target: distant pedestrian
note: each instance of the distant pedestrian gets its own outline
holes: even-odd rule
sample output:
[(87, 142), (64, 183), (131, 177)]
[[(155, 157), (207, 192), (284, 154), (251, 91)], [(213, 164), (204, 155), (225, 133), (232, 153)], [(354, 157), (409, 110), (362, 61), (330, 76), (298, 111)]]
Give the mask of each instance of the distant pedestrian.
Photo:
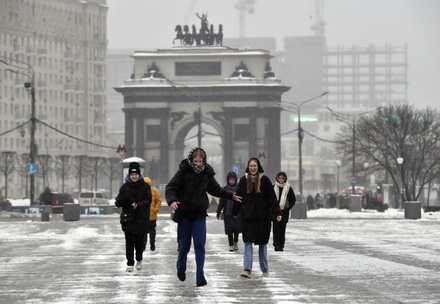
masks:
[(144, 237), (144, 249), (145, 251), (148, 241), (148, 235), (150, 238), (150, 250), (155, 252), (156, 247), (155, 245), (156, 237), (157, 215), (161, 208), (162, 200), (159, 190), (155, 187), (152, 186), (152, 180), (148, 177), (144, 177), (145, 182), (150, 185), (151, 189), (152, 199), (150, 207), (149, 225), (149, 229), (148, 233)]
[(307, 203), (308, 210), (312, 210), (315, 209), (315, 201), (312, 195), (310, 193), (307, 197), (306, 201)]
[(269, 276), (269, 267), (267, 257), (267, 245), (269, 241), (271, 229), (271, 214), (274, 214), (277, 221), (282, 219), (281, 211), (279, 207), (272, 183), (268, 177), (263, 174), (264, 171), (258, 158), (249, 158), (245, 172), (245, 176), (240, 178), (237, 188), (237, 195), (242, 196), (242, 203), (238, 202), (234, 203), (233, 213), (236, 217), (241, 211), (242, 227), (242, 236), (244, 243), (243, 271), (240, 276), (247, 278), (251, 278), (253, 259), (253, 244), (258, 245), (259, 249), (258, 253), (260, 269), (264, 277)]
[(40, 195), (39, 200), (40, 201), (39, 204), (42, 205), (52, 205), (52, 202), (53, 194), (50, 189), (49, 187), (46, 187), (45, 191)]
[[(221, 198), (219, 204), (217, 208), (217, 219), (220, 219), (221, 212), (223, 211), (223, 217), (225, 234), (228, 236), (229, 250), (231, 252), (238, 250), (238, 243), (239, 235), (241, 232), (241, 222), (240, 217), (233, 216), (233, 207), (234, 201), (225, 198)], [(227, 190), (234, 192), (236, 191), (238, 178), (236, 173), (234, 171), (230, 171), (227, 175), (226, 180), (227, 182), (224, 188)]]
[(139, 162), (130, 162), (128, 173), (125, 179), (125, 183), (121, 186), (118, 194), (115, 200), (115, 205), (118, 207), (122, 207), (122, 214), (129, 214), (131, 215), (126, 217), (132, 219), (126, 223), (121, 223), (121, 227), (125, 235), (125, 241), (127, 265), (126, 272), (133, 272), (134, 262), (134, 258), (136, 258), (136, 269), (141, 271), (142, 267), (143, 254), (144, 248), (144, 236), (148, 231), (150, 210), (151, 198), (151, 187), (142, 179)]
[(394, 207), (395, 209), (399, 209), (400, 203), (400, 196), (398, 191), (396, 189), (394, 196)]
[(214, 177), (215, 173), (213, 169), (206, 161), (207, 158), (204, 150), (198, 147), (193, 149), (189, 154), (187, 159), (183, 159), (180, 164), (178, 170), (166, 186), (166, 200), (168, 204), (174, 212), (173, 220), (178, 223), (178, 242), (179, 240), (177, 263), (176, 262), (177, 274), (180, 281), (186, 281), (187, 257), (191, 247), (191, 242), (193, 239), (196, 265), (196, 285), (201, 286), (208, 285), (204, 274), (206, 231), (206, 224), (207, 210), (210, 204), (207, 194), (218, 197), (223, 197), (237, 201), (241, 199), (235, 193), (226, 190), (220, 186)]
[(282, 217), (281, 221), (273, 219), (273, 245), (275, 251), (284, 251), (285, 239), (286, 228), (290, 215), (290, 211), (294, 205), (296, 201), (296, 197), (294, 192), (287, 180), (287, 176), (285, 172), (279, 172), (276, 176), (276, 181), (274, 185), (274, 189), (277, 199), (280, 208), (282, 212)]
[(336, 194), (330, 193), (329, 196), (328, 203), (330, 208), (335, 208), (336, 206), (337, 199)]

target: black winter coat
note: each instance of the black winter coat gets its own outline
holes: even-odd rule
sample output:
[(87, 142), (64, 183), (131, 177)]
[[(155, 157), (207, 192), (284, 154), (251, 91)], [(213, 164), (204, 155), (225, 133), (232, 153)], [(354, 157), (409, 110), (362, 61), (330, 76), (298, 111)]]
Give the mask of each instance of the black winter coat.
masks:
[(129, 180), (121, 186), (118, 196), (116, 197), (115, 204), (118, 207), (122, 207), (124, 212), (132, 209), (132, 203), (136, 202), (138, 206), (135, 210), (135, 219), (130, 223), (121, 225), (124, 232), (135, 234), (144, 234), (148, 233), (149, 227), (150, 208), (152, 197), (150, 185), (141, 178), (135, 182)]
[(232, 200), (233, 192), (226, 190), (220, 186), (214, 177), (215, 173), (212, 167), (208, 164), (206, 164), (205, 169), (200, 173), (195, 173), (188, 160), (185, 159), (180, 162), (179, 168), (175, 175), (174, 175), (166, 186), (165, 193), (166, 200), (169, 206), (175, 201), (180, 202), (178, 209), (176, 210), (175, 219), (185, 217), (193, 220), (199, 218), (208, 216), (206, 211), (209, 207), (210, 203), (206, 192), (215, 197), (224, 197)]
[[(296, 202), (296, 197), (294, 192), (291, 186), (290, 186), (286, 199), (286, 205), (285, 205), (283, 210), (282, 211), (282, 218), (281, 222), (287, 223), (289, 219), (290, 215), (290, 210), (292, 209)], [(281, 199), (281, 194), (283, 190), (284, 189), (280, 187), (279, 190), (279, 196)], [(276, 221), (276, 216), (271, 220)], [(279, 205), (279, 200), (278, 203)]]
[(267, 176), (263, 175), (261, 178), (260, 188), (261, 192), (257, 194), (254, 189), (251, 193), (247, 193), (246, 182), (248, 177), (244, 176), (239, 181), (236, 194), (242, 197), (242, 203), (236, 202), (234, 204), (233, 214), (237, 216), (241, 209), (242, 227), (242, 236), (244, 242), (250, 242), (259, 245), (267, 244), (269, 241), (271, 229), (271, 214), (275, 214), (277, 216), (282, 214), (271, 182)]

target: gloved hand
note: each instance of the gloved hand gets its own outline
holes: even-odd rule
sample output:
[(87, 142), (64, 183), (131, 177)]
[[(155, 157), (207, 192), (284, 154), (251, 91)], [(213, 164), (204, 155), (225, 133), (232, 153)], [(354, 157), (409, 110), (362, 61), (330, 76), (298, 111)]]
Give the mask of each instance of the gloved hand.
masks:
[(220, 220), (220, 213), (217, 213), (217, 217), (216, 215), (217, 220)]

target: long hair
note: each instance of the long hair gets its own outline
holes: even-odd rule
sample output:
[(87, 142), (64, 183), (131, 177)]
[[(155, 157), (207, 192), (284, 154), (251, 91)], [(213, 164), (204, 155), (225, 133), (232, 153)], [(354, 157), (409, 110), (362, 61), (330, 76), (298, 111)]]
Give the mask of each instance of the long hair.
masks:
[[(247, 179), (246, 182), (247, 193), (251, 193), (255, 189), (256, 194), (257, 193), (261, 193), (260, 184), (261, 186), (261, 178), (262, 174), (264, 171), (258, 158), (252, 157), (254, 158), (250, 158), (247, 164), (247, 167), (245, 171), (247, 173), (246, 176)], [(252, 180), (253, 176), (249, 174), (249, 165), (251, 161), (253, 161), (257, 163), (258, 169), (258, 173), (255, 177), (255, 186)]]

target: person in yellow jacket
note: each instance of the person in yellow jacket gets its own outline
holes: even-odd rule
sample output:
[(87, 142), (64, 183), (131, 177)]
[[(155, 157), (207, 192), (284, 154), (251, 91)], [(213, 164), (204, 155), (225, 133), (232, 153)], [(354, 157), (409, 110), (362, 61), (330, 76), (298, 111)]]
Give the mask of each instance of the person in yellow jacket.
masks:
[(162, 199), (159, 190), (151, 185), (152, 183), (151, 179), (148, 177), (144, 177), (144, 181), (151, 186), (151, 190), (152, 198), (150, 208), (149, 226), (149, 230), (147, 234), (144, 235), (144, 251), (148, 242), (148, 233), (150, 237), (150, 250), (153, 251), (155, 250), (156, 231), (156, 227), (157, 215), (159, 211), (161, 208)]

